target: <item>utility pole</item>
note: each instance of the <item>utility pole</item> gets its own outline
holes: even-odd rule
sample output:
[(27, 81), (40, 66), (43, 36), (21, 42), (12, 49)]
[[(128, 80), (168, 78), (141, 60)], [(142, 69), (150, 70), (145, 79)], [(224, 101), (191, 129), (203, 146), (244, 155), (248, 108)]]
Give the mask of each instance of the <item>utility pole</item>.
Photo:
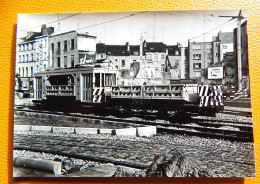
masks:
[(241, 20), (245, 18), (242, 16), (241, 15), (241, 11), (240, 9), (238, 16), (218, 16), (221, 17), (226, 17), (233, 18), (230, 20), (234, 19), (238, 19), (237, 24), (237, 44), (236, 42), (237, 50), (237, 68), (238, 72), (237, 76), (238, 82), (238, 91), (242, 91), (243, 90), (242, 83), (242, 77), (243, 79), (242, 72), (242, 66), (241, 49)]

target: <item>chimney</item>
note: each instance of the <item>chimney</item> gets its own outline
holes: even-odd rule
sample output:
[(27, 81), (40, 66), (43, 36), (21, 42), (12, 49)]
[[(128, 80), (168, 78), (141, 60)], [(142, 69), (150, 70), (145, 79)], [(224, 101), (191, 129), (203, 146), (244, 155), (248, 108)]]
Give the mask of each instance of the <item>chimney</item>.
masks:
[(140, 40), (140, 56), (143, 56), (143, 37), (141, 37)]
[(43, 35), (47, 35), (47, 28), (45, 24), (43, 24), (41, 28), (41, 34)]
[(130, 52), (130, 47), (129, 42), (126, 42), (126, 47), (128, 52)]
[(47, 30), (47, 34), (49, 35), (53, 33), (54, 31), (54, 27), (48, 27)]

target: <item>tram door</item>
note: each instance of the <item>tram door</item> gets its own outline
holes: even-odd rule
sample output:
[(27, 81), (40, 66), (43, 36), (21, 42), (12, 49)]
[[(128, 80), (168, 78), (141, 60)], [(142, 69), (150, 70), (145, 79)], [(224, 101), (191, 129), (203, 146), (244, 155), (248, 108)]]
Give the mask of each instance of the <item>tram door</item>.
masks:
[(86, 74), (88, 75), (83, 75), (82, 78), (83, 78), (82, 82), (83, 80), (82, 97), (82, 101), (85, 102), (92, 102), (93, 94), (92, 95), (93, 89), (93, 78), (92, 74)]
[(35, 80), (36, 83), (35, 88), (35, 99), (42, 99), (42, 77), (36, 77)]

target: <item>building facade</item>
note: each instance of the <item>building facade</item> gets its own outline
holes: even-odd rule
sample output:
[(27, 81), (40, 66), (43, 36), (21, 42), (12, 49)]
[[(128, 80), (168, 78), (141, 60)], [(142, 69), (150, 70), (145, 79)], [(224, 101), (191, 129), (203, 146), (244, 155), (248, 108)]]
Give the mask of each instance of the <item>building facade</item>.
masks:
[(220, 31), (216, 37), (213, 37), (214, 42), (215, 41), (219, 41), (220, 43), (219, 52), (220, 57), (220, 61), (222, 61), (224, 59), (224, 55), (228, 52), (234, 52), (234, 47), (233, 36), (233, 32), (222, 32)]
[[(17, 44), (16, 59), (16, 83), (15, 87), (16, 91), (18, 91), (22, 92), (24, 97), (33, 97), (33, 74), (41, 69), (47, 61), (48, 59), (48, 55), (47, 57), (48, 50), (47, 43), (48, 39), (47, 38), (49, 34), (53, 33), (54, 29), (53, 27), (48, 27), (48, 28), (44, 25), (43, 24), (41, 31), (42, 32), (27, 32), (27, 36), (26, 37), (21, 39), (22, 41)], [(44, 47), (44, 42), (45, 44), (45, 48), (40, 49), (40, 44), (41, 42)], [(44, 56), (44, 52), (46, 53), (46, 57), (44, 61)]]
[(206, 70), (209, 66), (214, 64), (218, 62), (220, 62), (220, 41), (204, 42), (192, 42), (192, 44), (189, 40), (188, 44), (189, 66), (189, 78), (192, 79), (199, 79), (203, 80), (201, 82), (206, 78)]
[(79, 34), (75, 31), (72, 31), (68, 32), (49, 36), (49, 68), (51, 69), (72, 68), (79, 65), (83, 65), (89, 62), (94, 62), (95, 58), (96, 44), (96, 37), (85, 34)]
[(178, 45), (168, 46), (161, 42), (147, 42), (140, 40), (140, 45), (130, 45), (127, 43), (124, 45), (107, 45), (103, 43), (97, 43), (97, 49), (96, 58), (97, 62), (109, 62), (115, 66), (118, 70), (119, 74), (118, 84), (126, 85), (137, 84), (136, 80), (140, 82), (139, 85), (141, 84), (158, 83), (164, 80), (166, 81), (169, 79), (183, 79), (187, 76), (188, 70), (188, 64), (187, 49)]

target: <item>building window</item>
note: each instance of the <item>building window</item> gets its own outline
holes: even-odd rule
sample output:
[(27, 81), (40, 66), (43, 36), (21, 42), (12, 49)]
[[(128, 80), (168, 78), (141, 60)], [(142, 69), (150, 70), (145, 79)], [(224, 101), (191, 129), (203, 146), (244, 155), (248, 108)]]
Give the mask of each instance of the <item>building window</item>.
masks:
[(227, 49), (227, 45), (222, 45), (222, 49)]
[(64, 51), (67, 51), (67, 40), (65, 40), (64, 43)]
[(27, 48), (27, 44), (24, 44), (24, 49), (26, 52)]
[(121, 60), (121, 67), (125, 67), (125, 60)]
[(33, 67), (31, 67), (31, 76), (33, 76)]
[(44, 52), (44, 60), (47, 60), (47, 54), (48, 53)]
[(27, 66), (26, 69), (26, 77), (28, 77), (28, 72), (29, 74), (28, 68)]
[(45, 38), (44, 43), (44, 48), (46, 48), (47, 44), (47, 40)]
[(152, 59), (152, 55), (150, 54), (147, 55), (147, 60), (151, 61)]
[(194, 63), (193, 66), (194, 69), (201, 69), (201, 63)]
[(23, 78), (25, 74), (24, 70), (24, 67), (22, 67), (22, 76)]
[(23, 62), (25, 62), (25, 55), (23, 55)]
[(31, 45), (29, 42), (27, 45), (27, 49), (30, 50), (31, 50), (30, 44)]
[(71, 55), (71, 67), (74, 67), (74, 55)]
[(21, 62), (21, 55), (19, 55), (19, 62)]
[(64, 56), (64, 68), (67, 68), (67, 56)]
[(154, 57), (155, 60), (158, 60), (158, 54), (155, 54)]
[(57, 51), (58, 56), (60, 53), (60, 42), (57, 42), (57, 48), (58, 46)]
[(133, 54), (134, 55), (136, 56), (140, 54), (139, 53), (138, 51), (134, 51)]
[(33, 61), (33, 54), (31, 54), (31, 61)]
[(116, 62), (119, 60), (115, 59), (115, 63)]
[(212, 49), (212, 45), (211, 44), (207, 44), (207, 49)]
[(161, 70), (163, 73), (165, 65), (163, 64), (161, 64)]
[(200, 60), (201, 58), (201, 54), (193, 54), (193, 59), (196, 60)]
[(21, 51), (21, 45), (19, 45), (19, 51)]
[(35, 45), (35, 41), (33, 44), (33, 47), (34, 51), (36, 46)]
[(165, 59), (165, 55), (163, 54), (161, 54), (161, 59)]
[(57, 57), (57, 67), (60, 67), (60, 57)]
[(194, 45), (193, 46), (193, 50), (200, 50), (201, 49), (201, 45), (197, 44), (196, 44)]
[(212, 53), (208, 53), (207, 55), (207, 59), (212, 59)]
[(51, 43), (51, 49), (53, 53), (54, 51), (54, 43)]
[(74, 48), (74, 39), (71, 39), (71, 50), (75, 49)]
[(21, 68), (19, 66), (19, 73), (18, 73), (21, 77)]

